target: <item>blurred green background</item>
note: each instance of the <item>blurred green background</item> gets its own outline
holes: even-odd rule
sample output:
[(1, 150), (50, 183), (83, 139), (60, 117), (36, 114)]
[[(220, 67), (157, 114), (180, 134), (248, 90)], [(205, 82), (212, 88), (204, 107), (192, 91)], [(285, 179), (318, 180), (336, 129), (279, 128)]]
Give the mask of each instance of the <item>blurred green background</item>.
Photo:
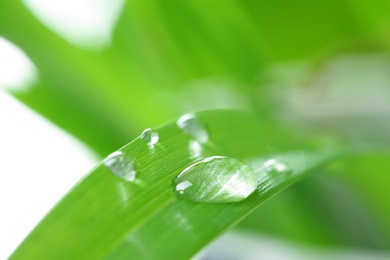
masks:
[[(390, 106), (389, 88), (390, 1), (337, 0), (315, 1), (256, 1), (252, 0), (232, 1), (161, 1), (153, 0), (116, 2), (118, 13), (107, 41), (96, 49), (96, 38), (83, 45), (68, 39), (55, 30), (32, 8), (34, 0), (25, 2), (5, 0), (0, 2), (0, 36), (19, 47), (36, 67), (37, 79), (24, 91), (8, 90), (17, 98), (92, 148), (101, 158), (135, 138), (144, 128), (155, 126), (187, 112), (218, 108), (232, 108), (256, 111), (260, 116), (272, 118), (279, 122), (313, 135), (330, 136), (362, 151), (366, 155), (334, 165), (323, 173), (309, 178), (271, 200), (241, 223), (238, 229), (277, 237), (310, 246), (340, 248), (360, 248), (388, 250), (390, 238), (389, 176)], [(76, 1), (71, 12), (77, 13), (78, 7)]]

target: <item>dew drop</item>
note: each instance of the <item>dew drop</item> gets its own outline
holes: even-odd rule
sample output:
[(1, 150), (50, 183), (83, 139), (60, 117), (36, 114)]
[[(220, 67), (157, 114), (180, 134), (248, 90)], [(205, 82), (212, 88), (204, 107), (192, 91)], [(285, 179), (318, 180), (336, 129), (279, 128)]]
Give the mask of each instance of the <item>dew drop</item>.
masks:
[(159, 135), (158, 135), (157, 131), (156, 131), (152, 129), (148, 128), (144, 130), (141, 135), (140, 138), (145, 141), (148, 145), (153, 146), (157, 143), (159, 139)]
[(275, 159), (271, 159), (267, 161), (263, 164), (263, 166), (264, 170), (268, 173), (291, 173), (292, 171), (289, 165), (288, 165), (284, 162)]
[(177, 121), (177, 126), (181, 129), (186, 133), (197, 140), (201, 143), (205, 143), (209, 140), (207, 131), (203, 125), (199, 120), (194, 114), (187, 114), (180, 117)]
[(236, 159), (220, 156), (214, 156), (202, 160), (193, 164), (186, 168), (174, 179), (173, 183), (174, 189), (177, 195), (192, 201), (208, 203), (224, 203), (241, 201), (248, 197), (251, 193), (255, 191), (257, 186), (257, 180), (254, 171), (246, 164)]
[(109, 168), (112, 173), (121, 178), (127, 181), (132, 182), (135, 180), (136, 175), (136, 171), (134, 170), (133, 163), (130, 159), (125, 157), (123, 153), (120, 151), (116, 151), (109, 155), (104, 159), (104, 163), (107, 168)]

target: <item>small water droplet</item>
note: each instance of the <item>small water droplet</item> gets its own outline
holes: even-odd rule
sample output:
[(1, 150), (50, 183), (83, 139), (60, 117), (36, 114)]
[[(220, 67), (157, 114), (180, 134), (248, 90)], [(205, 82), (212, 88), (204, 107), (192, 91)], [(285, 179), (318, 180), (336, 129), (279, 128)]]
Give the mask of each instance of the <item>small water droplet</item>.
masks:
[(202, 123), (199, 120), (194, 114), (187, 114), (180, 117), (177, 121), (177, 126), (181, 129), (186, 133), (202, 143), (206, 143), (208, 140), (208, 134)]
[(153, 146), (157, 143), (159, 139), (159, 135), (158, 135), (157, 131), (156, 131), (152, 129), (148, 128), (144, 130), (141, 135), (140, 138), (145, 141), (148, 145)]
[(110, 169), (112, 173), (123, 179), (127, 181), (132, 182), (135, 180), (136, 175), (136, 171), (134, 170), (133, 163), (130, 159), (125, 157), (123, 153), (120, 151), (116, 151), (109, 155), (104, 159), (104, 163), (106, 167)]
[(257, 180), (254, 171), (246, 164), (236, 159), (220, 156), (214, 156), (202, 160), (193, 164), (186, 168), (174, 179), (173, 183), (174, 189), (178, 195), (195, 202), (216, 203), (238, 202), (243, 200), (249, 196), (252, 192), (256, 190), (257, 184)]
[(267, 161), (266, 161), (263, 165), (264, 170), (268, 173), (291, 173), (292, 171), (290, 167), (284, 162), (275, 159), (271, 159)]

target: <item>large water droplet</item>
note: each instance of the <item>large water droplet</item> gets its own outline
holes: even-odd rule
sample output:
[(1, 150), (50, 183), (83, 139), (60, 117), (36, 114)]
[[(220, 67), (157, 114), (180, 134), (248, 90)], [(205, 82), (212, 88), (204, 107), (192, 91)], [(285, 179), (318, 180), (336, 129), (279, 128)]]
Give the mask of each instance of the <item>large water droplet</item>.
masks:
[(285, 162), (274, 159), (269, 159), (271, 160), (266, 161), (263, 165), (264, 170), (268, 173), (291, 173), (292, 171), (292, 170)]
[(254, 171), (246, 164), (238, 160), (231, 158), (219, 156), (213, 156), (193, 164), (182, 171), (173, 181), (174, 189), (178, 195), (192, 201), (210, 203), (218, 203), (237, 202), (245, 199), (257, 188), (257, 180)]
[(199, 120), (194, 114), (186, 114), (181, 117), (177, 120), (177, 124), (179, 128), (183, 130), (183, 131), (197, 140), (202, 143), (206, 143), (208, 140), (208, 135), (207, 131), (203, 125)]
[(125, 180), (130, 182), (134, 181), (136, 176), (136, 172), (134, 169), (132, 160), (130, 158), (126, 158), (122, 152), (120, 151), (116, 151), (105, 158), (104, 161), (105, 166), (110, 169), (112, 173)]
[(152, 129), (148, 128), (144, 130), (141, 135), (140, 138), (146, 142), (149, 146), (153, 146), (157, 143), (159, 139), (159, 135), (158, 135), (157, 131), (156, 131)]

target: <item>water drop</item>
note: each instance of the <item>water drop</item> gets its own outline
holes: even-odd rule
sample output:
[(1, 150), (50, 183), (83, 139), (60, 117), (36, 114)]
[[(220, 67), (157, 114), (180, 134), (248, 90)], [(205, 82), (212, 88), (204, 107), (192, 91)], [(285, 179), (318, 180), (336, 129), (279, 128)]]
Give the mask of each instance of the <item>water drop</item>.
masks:
[(236, 159), (220, 156), (214, 156), (202, 160), (193, 164), (186, 168), (174, 179), (173, 184), (175, 192), (180, 196), (192, 201), (208, 203), (218, 203), (237, 202), (243, 200), (249, 196), (252, 192), (256, 190), (257, 184), (257, 180), (254, 171), (246, 164)]
[(206, 143), (208, 140), (208, 134), (202, 123), (199, 120), (194, 114), (187, 114), (180, 117), (177, 121), (177, 126), (181, 129), (186, 133), (191, 136), (197, 140), (201, 143)]
[(158, 141), (159, 140), (159, 136), (157, 132), (158, 131), (156, 131), (152, 129), (148, 128), (144, 130), (141, 135), (140, 138), (146, 142), (149, 145), (153, 147)]
[(125, 157), (123, 153), (120, 151), (116, 151), (111, 154), (104, 159), (104, 163), (106, 167), (110, 169), (112, 173), (113, 173), (119, 177), (127, 181), (132, 182), (135, 180), (136, 175), (136, 171), (134, 170), (133, 163), (130, 159)]
[(263, 165), (264, 170), (268, 173), (291, 173), (292, 171), (290, 167), (284, 162), (275, 159), (271, 159), (267, 161), (266, 161)]

